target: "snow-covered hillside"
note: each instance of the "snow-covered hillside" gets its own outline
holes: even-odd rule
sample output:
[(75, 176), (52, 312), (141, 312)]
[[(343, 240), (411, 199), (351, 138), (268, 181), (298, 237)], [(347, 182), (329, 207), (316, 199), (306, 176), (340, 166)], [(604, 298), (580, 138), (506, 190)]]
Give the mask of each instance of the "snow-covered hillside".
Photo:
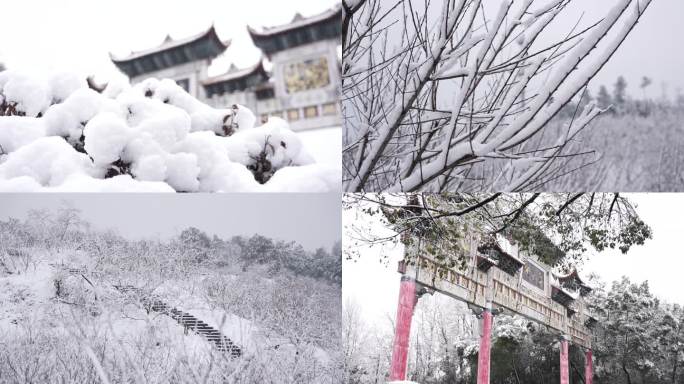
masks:
[[(85, 79), (69, 73), (55, 73), (49, 76), (32, 76), (12, 71), (0, 72), (0, 191), (67, 191), (242, 192), (265, 191), (321, 192), (340, 190), (341, 168), (329, 161), (317, 162), (304, 145), (300, 135), (290, 130), (286, 121), (274, 117), (260, 124), (249, 109), (238, 104), (226, 109), (215, 109), (197, 100), (171, 80), (149, 79), (132, 87), (126, 83), (111, 83), (100, 92), (89, 87)], [(339, 150), (339, 143), (327, 143), (312, 149), (317, 154)], [(313, 139), (316, 144), (335, 136), (327, 134)]]
[[(276, 241), (260, 235), (250, 237), (234, 236), (224, 240), (217, 235), (210, 236), (197, 228), (188, 228), (172, 238), (133, 240), (122, 237), (113, 230), (102, 230), (82, 219), (80, 210), (64, 206), (56, 211), (30, 209), (25, 219), (0, 219), (0, 382), (155, 383), (337, 383), (340, 376), (341, 244), (309, 252), (295, 242)], [(215, 194), (198, 198), (217, 198)]]

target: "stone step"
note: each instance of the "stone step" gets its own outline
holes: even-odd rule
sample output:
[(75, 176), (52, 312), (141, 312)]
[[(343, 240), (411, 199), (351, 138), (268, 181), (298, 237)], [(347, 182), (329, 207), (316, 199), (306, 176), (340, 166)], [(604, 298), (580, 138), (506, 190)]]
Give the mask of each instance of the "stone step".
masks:
[[(185, 327), (202, 336), (208, 341), (214, 344), (219, 351), (228, 353), (233, 357), (237, 357), (241, 356), (241, 349), (219, 331), (211, 326), (207, 323), (197, 318), (191, 314), (177, 309), (160, 300), (143, 297), (140, 301), (153, 311), (164, 313)], [(128, 285), (126, 286), (113, 286), (118, 290), (125, 293), (133, 292), (142, 295), (144, 294), (143, 289)]]

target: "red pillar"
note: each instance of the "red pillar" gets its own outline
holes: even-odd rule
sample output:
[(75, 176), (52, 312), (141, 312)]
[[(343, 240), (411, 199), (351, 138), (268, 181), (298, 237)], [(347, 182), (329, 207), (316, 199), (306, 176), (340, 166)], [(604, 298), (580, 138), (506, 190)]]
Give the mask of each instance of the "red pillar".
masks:
[(568, 349), (568, 341), (566, 337), (562, 337), (560, 344), (560, 384), (570, 384), (569, 377), (569, 372)]
[(405, 380), (406, 374), (410, 332), (412, 317), (417, 299), (416, 292), (416, 283), (413, 278), (404, 275), (401, 279), (400, 286), (399, 302), (397, 310), (395, 334), (390, 372), (390, 381), (399, 380)]
[(585, 354), (585, 384), (593, 384), (593, 363), (592, 356), (593, 358), (593, 353), (591, 349), (588, 349)]
[(493, 318), (491, 308), (485, 308), (482, 314), (482, 323), (478, 356), (478, 365), (477, 384), (489, 384), (490, 380), (490, 363), (491, 341), (492, 320)]

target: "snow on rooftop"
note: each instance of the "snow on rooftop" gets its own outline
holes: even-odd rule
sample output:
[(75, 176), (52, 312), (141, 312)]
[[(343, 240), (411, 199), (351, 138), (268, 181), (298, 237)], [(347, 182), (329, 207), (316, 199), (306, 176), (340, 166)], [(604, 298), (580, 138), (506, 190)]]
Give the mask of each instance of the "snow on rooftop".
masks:
[(248, 26), (249, 32), (256, 35), (265, 36), (269, 36), (310, 25), (327, 19), (341, 12), (341, 4), (339, 4), (319, 14), (308, 17), (304, 17), (298, 13), (294, 16), (292, 22), (278, 26), (268, 27), (263, 27), (258, 29)]
[(513, 243), (504, 236), (497, 234), (496, 239), (498, 245), (501, 249), (506, 255), (523, 264), (524, 264), (524, 260), (521, 258), (518, 245)]
[(557, 289), (573, 299), (573, 300), (577, 300), (580, 296), (579, 290), (574, 292), (567, 289), (566, 289), (559, 284), (551, 283), (552, 287)]

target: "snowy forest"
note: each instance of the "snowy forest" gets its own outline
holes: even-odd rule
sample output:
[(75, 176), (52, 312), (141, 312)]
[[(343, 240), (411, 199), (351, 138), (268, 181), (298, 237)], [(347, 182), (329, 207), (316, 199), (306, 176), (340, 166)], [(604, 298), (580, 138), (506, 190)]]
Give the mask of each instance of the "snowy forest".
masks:
[[(613, 83), (598, 86), (594, 94), (588, 90), (560, 110), (552, 125), (559, 126), (572, 119), (576, 110), (581, 110), (586, 104), (595, 102), (599, 108), (608, 110), (595, 124), (595, 129), (586, 130), (581, 139), (591, 151), (591, 161), (586, 165), (576, 160), (567, 162), (572, 171), (569, 175), (549, 180), (545, 188), (550, 190), (621, 190), (663, 192), (684, 190), (684, 151), (683, 130), (680, 123), (684, 118), (684, 95), (679, 88), (671, 98), (665, 84), (653, 84), (653, 80), (647, 76), (632, 84), (628, 83), (624, 76), (617, 76)], [(649, 90), (661, 94), (655, 97), (649, 97)]]
[[(464, 191), (617, 190), (646, 191), (682, 189), (680, 146), (681, 128), (677, 123), (682, 109), (650, 102), (628, 103), (623, 84), (612, 100), (588, 98), (587, 90), (599, 86), (591, 81), (612, 58), (642, 18), (647, 18), (651, 0), (616, 0), (605, 14), (583, 13), (579, 20), (565, 15), (575, 0), (523, 1), (452, 0), (437, 2), (382, 0), (343, 0), (343, 105), (345, 124), (343, 171), (344, 189), (351, 192), (374, 191)], [(645, 78), (641, 88), (649, 86)]]
[(0, 382), (19, 383), (117, 383), (124, 382), (147, 383), (337, 383), (341, 373), (340, 337), (341, 321), (341, 243), (337, 242), (327, 249), (308, 250), (294, 242), (286, 242), (259, 235), (222, 238), (192, 227), (185, 228), (170, 238), (129, 239), (112, 230), (97, 229), (84, 219), (80, 210), (66, 204), (50, 209), (32, 209), (24, 219), (7, 218), (0, 225)]
[[(592, 307), (599, 316), (598, 320), (602, 325), (593, 337), (594, 365), (594, 383), (624, 384), (667, 383), (676, 384), (684, 381), (684, 308), (680, 305), (661, 301), (651, 293), (647, 282), (634, 282), (624, 278), (607, 286), (596, 279), (592, 279), (594, 290), (590, 298)], [(414, 317), (412, 345), (409, 355), (409, 380), (424, 384), (475, 383), (478, 345), (478, 320), (466, 305), (435, 293), (435, 296), (420, 298)], [(494, 320), (491, 360), (491, 383), (556, 384), (559, 374), (559, 337), (533, 322), (517, 317), (499, 315)], [(345, 383), (385, 383), (391, 359), (394, 327), (393, 317), (388, 316), (384, 323), (367, 324), (360, 313), (358, 304), (352, 301), (345, 301), (343, 311), (343, 333), (345, 372)], [(570, 379), (572, 383), (584, 383), (584, 353), (581, 349), (570, 345)]]

